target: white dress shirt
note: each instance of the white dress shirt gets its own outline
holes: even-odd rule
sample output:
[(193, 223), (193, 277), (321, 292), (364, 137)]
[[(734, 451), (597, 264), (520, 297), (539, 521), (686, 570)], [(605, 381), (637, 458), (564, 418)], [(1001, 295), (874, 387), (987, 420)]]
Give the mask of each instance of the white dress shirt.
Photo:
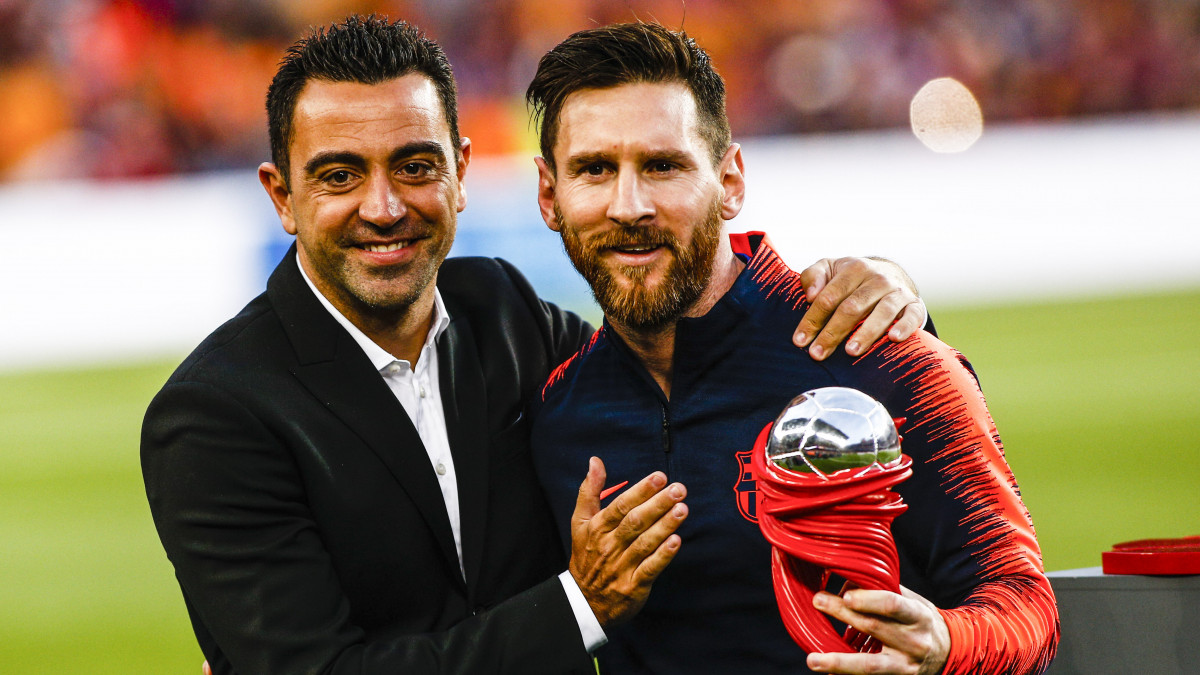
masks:
[[(297, 263), (303, 278), (322, 305), (362, 349), (406, 412), (417, 431), (437, 477), (451, 526), (461, 572), (465, 578), (461, 539), (461, 522), (457, 481), (453, 459), (450, 449), (440, 391), (436, 342), (449, 325), (450, 319), (439, 290), (435, 286), (433, 318), (415, 367), (408, 361), (396, 358), (373, 341), (351, 322), (319, 292), (306, 273), (297, 256)], [(559, 577), (578, 623), (585, 646), (590, 653), (607, 642), (607, 637), (569, 570), (561, 573)]]

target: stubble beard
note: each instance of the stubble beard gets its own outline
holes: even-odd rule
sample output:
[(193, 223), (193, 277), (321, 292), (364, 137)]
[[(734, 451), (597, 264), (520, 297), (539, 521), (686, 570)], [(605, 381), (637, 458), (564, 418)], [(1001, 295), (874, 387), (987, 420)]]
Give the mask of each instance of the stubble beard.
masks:
[[(576, 269), (591, 287), (594, 298), (610, 321), (640, 332), (654, 332), (674, 323), (686, 313), (702, 295), (710, 280), (722, 229), (720, 198), (715, 197), (703, 220), (694, 231), (690, 246), (684, 248), (675, 235), (664, 229), (652, 226), (620, 227), (584, 243), (579, 239), (578, 230), (565, 220), (557, 202), (553, 207), (561, 229), (564, 248)], [(655, 288), (646, 288), (645, 282), (652, 268), (646, 266), (607, 266), (601, 259), (603, 252), (613, 246), (650, 245), (667, 247), (672, 255), (661, 282)], [(618, 276), (628, 281), (623, 285)]]
[[(327, 283), (362, 317), (385, 321), (393, 321), (408, 312), (430, 285), (436, 281), (438, 271), (453, 241), (453, 231), (431, 224), (425, 224), (418, 230), (436, 237), (439, 230), (445, 231), (435, 249), (430, 250), (407, 265), (397, 268), (374, 269), (354, 261), (350, 255), (324, 255), (322, 260), (312, 260), (316, 266), (327, 271), (319, 274), (327, 279)], [(418, 242), (418, 246), (430, 241), (426, 239)]]
[(343, 273), (349, 282), (349, 290), (360, 305), (378, 315), (398, 314), (404, 312), (417, 301), (436, 277), (436, 272), (440, 265), (440, 257), (434, 264), (428, 265), (421, 261), (416, 266), (399, 269), (389, 269), (376, 272), (359, 269), (347, 262), (343, 267)]

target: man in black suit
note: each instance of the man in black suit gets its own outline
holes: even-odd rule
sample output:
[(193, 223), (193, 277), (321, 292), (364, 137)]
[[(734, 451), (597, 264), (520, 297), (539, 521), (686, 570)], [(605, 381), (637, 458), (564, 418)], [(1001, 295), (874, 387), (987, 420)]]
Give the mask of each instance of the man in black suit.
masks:
[[(267, 94), (273, 162), (260, 166), (259, 176), (296, 245), (274, 272), (264, 293), (206, 339), (174, 373), (147, 411), (142, 438), (143, 473), (156, 527), (175, 570), (202, 650), (217, 673), (556, 672), (591, 669), (589, 651), (605, 641), (602, 628), (634, 614), (681, 544), (674, 530), (687, 515), (683, 487), (653, 473), (600, 510), (603, 467), (594, 459), (580, 489), (567, 562), (530, 463), (524, 404), (592, 331), (579, 318), (540, 301), (526, 281), (507, 262), (485, 259), (443, 260), (453, 240), (456, 215), (465, 205), (464, 177), (471, 145), (457, 133), (454, 80), (441, 49), (408, 24), (357, 18), (310, 36), (289, 51)], [(881, 302), (890, 320), (897, 307)]]

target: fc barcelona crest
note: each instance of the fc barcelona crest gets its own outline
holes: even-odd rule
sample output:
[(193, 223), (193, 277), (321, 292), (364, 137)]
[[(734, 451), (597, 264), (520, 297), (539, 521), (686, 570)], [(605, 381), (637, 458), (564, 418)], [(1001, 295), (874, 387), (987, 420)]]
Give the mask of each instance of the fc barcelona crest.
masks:
[(758, 494), (756, 481), (751, 466), (752, 450), (735, 452), (738, 463), (738, 478), (734, 486), (734, 490), (738, 509), (741, 515), (751, 522), (757, 523)]

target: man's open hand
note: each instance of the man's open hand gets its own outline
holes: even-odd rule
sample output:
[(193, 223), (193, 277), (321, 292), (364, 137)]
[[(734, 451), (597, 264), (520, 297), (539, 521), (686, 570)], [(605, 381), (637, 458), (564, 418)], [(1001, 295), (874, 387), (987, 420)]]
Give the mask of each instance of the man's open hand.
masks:
[(687, 507), (682, 501), (686, 494), (684, 486), (679, 483), (668, 485), (664, 473), (655, 472), (624, 492), (605, 508), (600, 510), (600, 496), (606, 477), (603, 462), (594, 456), (590, 461), (588, 474), (581, 486), (572, 520), (572, 551), (569, 569), (602, 627), (628, 620), (644, 605), (653, 583), (679, 550), (682, 540), (674, 532), (687, 516)]

